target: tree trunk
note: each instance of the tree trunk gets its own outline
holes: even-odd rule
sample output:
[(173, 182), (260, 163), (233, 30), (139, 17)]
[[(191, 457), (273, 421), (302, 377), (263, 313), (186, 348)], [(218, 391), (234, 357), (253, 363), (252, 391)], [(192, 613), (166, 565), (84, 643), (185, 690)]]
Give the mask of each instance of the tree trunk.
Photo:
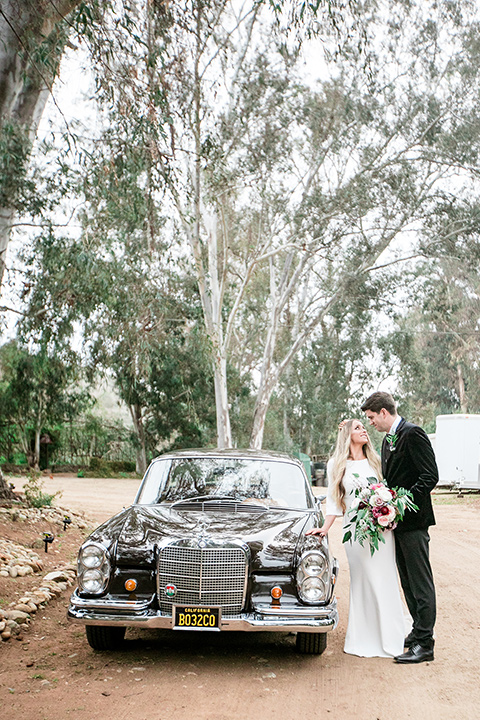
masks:
[[(193, 227), (187, 224), (187, 232), (193, 253), (198, 286), (202, 304), (206, 331), (211, 344), (212, 363), (213, 365), (217, 431), (217, 447), (222, 448), (232, 447), (232, 441), (227, 388), (227, 364), (226, 359), (227, 349), (224, 342), (222, 308), (223, 300), (222, 283), (219, 278), (218, 254), (217, 218), (215, 212), (208, 213), (202, 206), (202, 145), (201, 140), (202, 94), (199, 64), (203, 49), (202, 29), (203, 17), (202, 6), (200, 2), (197, 7), (196, 42), (196, 51), (194, 67), (194, 131), (195, 153), (193, 193)], [(208, 267), (206, 271), (201, 237), (202, 217), (207, 234), (207, 259)]]
[(147, 467), (146, 446), (146, 438), (141, 406), (137, 405), (129, 406), (129, 408), (134, 426), (135, 431), (139, 445), (137, 449), (136, 458), (136, 472), (142, 476), (145, 472)]
[(0, 468), (0, 503), (9, 503), (13, 501), (19, 501), (20, 499), (14, 492), (7, 483)]
[(232, 440), (227, 391), (227, 380), (226, 359), (219, 354), (216, 354), (214, 362), (214, 382), (216, 410), (217, 434), (217, 444), (219, 448), (228, 448), (232, 446)]
[(39, 471), (40, 451), (40, 444), (41, 428), (37, 427), (35, 430), (34, 447), (32, 458), (32, 466), (34, 470)]
[(265, 422), (270, 400), (277, 381), (276, 377), (271, 376), (267, 379), (262, 381), (257, 396), (253, 419), (253, 423), (250, 442), (251, 449), (262, 449)]
[(18, 194), (34, 137), (57, 72), (67, 37), (62, 19), (78, 4), (79, 0), (60, 0), (54, 3), (49, 0), (2, 0), (0, 12), (0, 132), (7, 156), (0, 159), (3, 166), (6, 170), (0, 190), (0, 288), (4, 272), (6, 256)]
[(468, 414), (468, 400), (465, 389), (465, 383), (462, 369), (460, 364), (457, 364), (457, 373), (459, 396), (460, 406), (462, 414)]

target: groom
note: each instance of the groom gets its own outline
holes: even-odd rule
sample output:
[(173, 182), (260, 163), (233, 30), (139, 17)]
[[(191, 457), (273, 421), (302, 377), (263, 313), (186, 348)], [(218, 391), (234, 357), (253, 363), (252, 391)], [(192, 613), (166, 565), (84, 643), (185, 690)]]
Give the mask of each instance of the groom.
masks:
[(408, 651), (394, 658), (397, 663), (417, 663), (434, 660), (434, 647), (433, 630), (436, 614), (435, 588), (429, 558), (429, 538), (428, 527), (435, 524), (430, 493), (438, 481), (438, 471), (432, 446), (423, 429), (406, 421), (397, 414), (395, 401), (389, 393), (375, 391), (363, 404), (361, 408), (369, 421), (378, 431), (387, 433), (382, 444), (382, 473), (389, 488), (403, 487), (412, 492), (418, 511), (407, 511), (395, 531), (396, 559), (401, 582), (408, 608), (413, 619), (413, 629), (404, 642)]

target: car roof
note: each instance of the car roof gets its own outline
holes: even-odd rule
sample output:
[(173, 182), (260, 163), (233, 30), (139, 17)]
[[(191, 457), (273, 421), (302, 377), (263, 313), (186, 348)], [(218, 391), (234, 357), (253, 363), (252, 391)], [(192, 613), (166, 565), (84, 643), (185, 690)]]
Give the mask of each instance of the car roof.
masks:
[(152, 462), (162, 459), (199, 458), (205, 457), (212, 458), (250, 459), (261, 460), (267, 460), (294, 463), (303, 469), (303, 464), (296, 458), (287, 453), (275, 451), (231, 448), (227, 449), (213, 448), (197, 448), (193, 449), (187, 449), (169, 452), (161, 455), (153, 459)]

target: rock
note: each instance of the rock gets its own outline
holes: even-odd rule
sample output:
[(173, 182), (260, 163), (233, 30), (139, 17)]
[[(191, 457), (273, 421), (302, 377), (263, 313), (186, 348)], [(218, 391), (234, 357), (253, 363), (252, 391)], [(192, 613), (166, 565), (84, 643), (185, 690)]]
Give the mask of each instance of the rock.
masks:
[(7, 620), (12, 620), (16, 622), (18, 621), (21, 622), (27, 619), (28, 619), (29, 615), (28, 613), (14, 609), (12, 610), (8, 610), (5, 616), (9, 619)]
[(0, 635), (3, 641), (9, 640), (11, 636), (11, 631), (6, 629)]
[(1, 621), (0, 622), (0, 633), (4, 631), (6, 626), (6, 622), (3, 620)]
[(10, 577), (15, 578), (17, 577), (18, 573), (18, 571), (16, 567), (10, 567), (9, 569), (9, 573)]
[(16, 605), (15, 606), (15, 610), (20, 611), (24, 613), (29, 614), (30, 613), (30, 609), (28, 605), (26, 604), (20, 603)]
[(43, 579), (44, 582), (49, 582), (51, 581), (56, 582), (61, 582), (66, 580), (65, 572), (63, 571), (55, 571), (48, 573)]
[(9, 572), (3, 569), (1, 570), (0, 571), (0, 577), (9, 577)]

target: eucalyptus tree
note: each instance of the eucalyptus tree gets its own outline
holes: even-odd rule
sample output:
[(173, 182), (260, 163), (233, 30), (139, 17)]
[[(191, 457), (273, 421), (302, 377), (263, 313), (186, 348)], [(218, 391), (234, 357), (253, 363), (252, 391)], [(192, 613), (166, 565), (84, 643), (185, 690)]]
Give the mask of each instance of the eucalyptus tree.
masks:
[(105, 97), (142, 129), (131, 141), (139, 139), (152, 158), (146, 177), (152, 209), (161, 207), (164, 221), (151, 235), (177, 247), (172, 256), (190, 263), (196, 277), (214, 371), (218, 444), (231, 446), (227, 368), (228, 360), (239, 372), (254, 371), (259, 380), (250, 443), (261, 447), (266, 414), (272, 394), (292, 361), (337, 307), (355, 303), (357, 288), (383, 264), (397, 261), (402, 251), (423, 252), (415, 243), (433, 214), (442, 219), (430, 242), (445, 242), (452, 227), (452, 216), (435, 212), (448, 202), (456, 208), (456, 221), (469, 223), (468, 200), (461, 206), (451, 192), (452, 178), (462, 177), (459, 195), (465, 192), (477, 158), (478, 93), (476, 27), (466, 4), (454, 13), (449, 3), (384, 3), (364, 8), (372, 54), (365, 73), (365, 57), (347, 42), (333, 64), (323, 57), (324, 77), (315, 85), (305, 83), (299, 49), (273, 28), (260, 2), (194, 1), (168, 5), (136, 4), (135, 29), (124, 49), (120, 33), (115, 53), (103, 64)]
[[(104, 129), (86, 155), (80, 171), (64, 169), (70, 194), (81, 193), (84, 209), (77, 214), (81, 224), (80, 233), (69, 233), (52, 223), (45, 223), (22, 255), (26, 273), (24, 295), (25, 314), (19, 325), (23, 337), (30, 339), (41, 336), (56, 344), (81, 344), (81, 354), (89, 381), (94, 383), (100, 373), (112, 377), (119, 395), (131, 414), (137, 446), (137, 471), (142, 474), (154, 451), (182, 442), (191, 445), (207, 444), (211, 439), (211, 377), (203, 337), (198, 332), (199, 306), (195, 285), (179, 269), (159, 231), (165, 220), (151, 201), (156, 182), (149, 142), (142, 142), (142, 126), (137, 117), (108, 114)], [(131, 142), (133, 132), (137, 134), (137, 142)]]
[[(323, 80), (314, 88), (302, 81), (302, 67), (297, 49), (275, 34), (256, 3), (233, 6), (225, 2), (194, 2), (170, 6), (156, 26), (150, 25), (149, 43), (162, 46), (162, 66), (156, 70), (164, 108), (168, 108), (172, 134), (156, 149), (174, 219), (174, 229), (188, 244), (198, 284), (214, 364), (218, 438), (221, 445), (231, 444), (226, 368), (228, 358), (239, 366), (246, 361), (259, 375), (250, 444), (261, 447), (267, 409), (275, 388), (291, 363), (335, 307), (355, 302), (356, 288), (385, 263), (397, 261), (403, 249), (423, 253), (415, 241), (439, 206), (449, 202), (456, 207), (457, 220), (469, 224), (468, 203), (456, 203), (450, 184), (463, 173), (461, 195), (475, 171), (478, 154), (478, 84), (474, 21), (445, 4), (387, 3), (366, 9), (374, 53), (365, 76), (365, 59), (353, 46), (344, 48)], [(444, 242), (452, 227), (452, 218), (445, 214), (431, 242)], [(442, 40), (448, 36), (450, 40), (442, 52)]]
[[(379, 289), (366, 282), (355, 294), (355, 302), (348, 305), (337, 305), (322, 322), (301, 353), (297, 355), (281, 380), (271, 404), (276, 406), (283, 417), (283, 435), (291, 444), (283, 449), (298, 449), (310, 455), (327, 456), (334, 449), (339, 419), (360, 416), (360, 406), (365, 396), (365, 388), (373, 385), (377, 375), (376, 365), (371, 361), (376, 353), (376, 338), (372, 331), (379, 298)], [(265, 432), (269, 434), (268, 421)]]
[(62, 357), (50, 350), (47, 343), (29, 351), (15, 341), (11, 341), (0, 348), (0, 367), (1, 371), (0, 394), (0, 403), (2, 419), (14, 424), (18, 432), (19, 443), (26, 455), (29, 466), (35, 469), (39, 468), (41, 434), (48, 426), (73, 418), (88, 406), (90, 399), (87, 391), (78, 386), (79, 372), (78, 364), (69, 352)]
[[(109, 35), (123, 22), (127, 36), (135, 32), (135, 6), (144, 4), (135, 0), (2, 0), (0, 7), (0, 251), (0, 288), (5, 267), (5, 258), (15, 214), (28, 208), (28, 183), (25, 179), (33, 141), (48, 98), (52, 95), (53, 83), (58, 73), (61, 60), (69, 35), (71, 44), (79, 40), (86, 40), (95, 55), (112, 56), (114, 45)], [(268, 4), (275, 15), (287, 24), (308, 33), (315, 25), (322, 11), (334, 28), (345, 22), (345, 6), (342, 0), (318, 0), (312, 3), (301, 0), (270, 0)], [(160, 10), (169, 3), (159, 0), (154, 3)], [(350, 0), (348, 6), (354, 6), (354, 1)], [(66, 126), (66, 135), (71, 132)]]
[(68, 23), (65, 19), (78, 4), (80, 0), (60, 0), (53, 2), (46, 0), (2, 0), (0, 11), (0, 222), (0, 288), (5, 267), (5, 258), (14, 217), (17, 211), (25, 209), (25, 180), (32, 143), (37, 131), (38, 125), (54, 82), (68, 35)]
[(468, 12), (468, 4), (387, 2), (363, 7), (372, 56), (366, 61), (354, 43), (346, 43), (333, 62), (322, 55), (322, 76), (316, 84), (305, 82), (299, 49), (273, 29), (261, 3), (193, 0), (171, 4), (131, 3), (127, 21), (110, 16), (111, 39), (106, 55), (98, 54), (99, 84), (104, 100), (118, 110), (117, 117), (129, 120), (130, 133), (118, 147), (118, 157), (100, 166), (111, 179), (111, 208), (121, 182), (117, 169), (128, 146), (139, 144), (145, 159), (141, 187), (152, 217), (134, 218), (137, 189), (132, 186), (132, 199), (121, 201), (133, 212), (129, 239), (133, 248), (145, 235), (180, 267), (190, 266), (195, 274), (214, 371), (218, 444), (231, 446), (227, 362), (240, 374), (253, 371), (258, 383), (250, 443), (260, 447), (270, 398), (291, 364), (338, 308), (354, 307), (359, 289), (380, 267), (425, 250), (417, 241), (425, 232), (432, 244), (446, 243), (460, 224), (471, 225), (470, 205), (475, 203), (476, 188), (470, 181), (477, 169), (479, 111), (477, 25)]
[(480, 288), (478, 276), (478, 253), (480, 246), (478, 240), (470, 244), (469, 256), (461, 259), (444, 257), (429, 264), (429, 274), (412, 273), (412, 286), (415, 290), (415, 299), (405, 303), (407, 307), (394, 314), (394, 330), (380, 341), (386, 363), (398, 377), (399, 395), (403, 407), (433, 429), (436, 415), (455, 412), (480, 413)]

